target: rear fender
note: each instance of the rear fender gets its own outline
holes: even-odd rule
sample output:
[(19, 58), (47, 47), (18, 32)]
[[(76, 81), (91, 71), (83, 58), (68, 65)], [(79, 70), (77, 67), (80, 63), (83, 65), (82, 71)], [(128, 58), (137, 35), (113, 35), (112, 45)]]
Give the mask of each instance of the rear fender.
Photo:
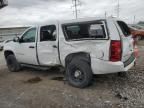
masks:
[(79, 61), (79, 60), (87, 62), (90, 66), (91, 65), (91, 61), (90, 54), (83, 52), (76, 52), (78, 53), (73, 53), (66, 56), (65, 61), (65, 66), (67, 66), (71, 61), (75, 59)]

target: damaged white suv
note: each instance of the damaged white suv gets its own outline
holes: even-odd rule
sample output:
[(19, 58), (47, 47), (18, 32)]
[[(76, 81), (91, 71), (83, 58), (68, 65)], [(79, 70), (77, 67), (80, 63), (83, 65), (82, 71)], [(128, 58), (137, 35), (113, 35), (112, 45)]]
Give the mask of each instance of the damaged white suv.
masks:
[(32, 27), (27, 30), (18, 38), (16, 38), (12, 41), (7, 43), (4, 47), (4, 54), (6, 59), (7, 65), (10, 71), (19, 71), (22, 65), (23, 64), (32, 65), (37, 67), (41, 67), (60, 66), (64, 67), (65, 69), (66, 78), (71, 85), (77, 87), (82, 88), (88, 86), (92, 80), (93, 74), (105, 74), (110, 73), (125, 72), (129, 70), (133, 66), (135, 61), (134, 50), (134, 41), (132, 37), (129, 29), (127, 25), (122, 21), (118, 19), (114, 18), (109, 18), (105, 19), (99, 18), (90, 18), (86, 19), (81, 19), (66, 21), (48, 22), (47, 24), (36, 27)]

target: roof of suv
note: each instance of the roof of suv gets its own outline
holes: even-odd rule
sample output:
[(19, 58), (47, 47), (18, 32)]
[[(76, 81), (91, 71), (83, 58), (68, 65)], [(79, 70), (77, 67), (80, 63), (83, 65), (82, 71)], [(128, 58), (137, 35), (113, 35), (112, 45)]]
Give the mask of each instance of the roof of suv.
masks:
[(86, 18), (82, 18), (67, 20), (60, 20), (50, 21), (43, 23), (37, 26), (42, 26), (50, 24), (57, 24), (58, 23), (63, 24), (72, 23), (81, 22), (92, 21), (101, 20), (105, 20), (110, 19), (117, 20), (117, 18), (113, 17), (106, 17), (108, 18), (100, 17), (90, 17)]
[(69, 20), (58, 21), (62, 24), (65, 23), (69, 23), (80, 22), (89, 21), (100, 20), (113, 19), (117, 19), (113, 17), (103, 18), (105, 17), (90, 17), (88, 18), (82, 18)]

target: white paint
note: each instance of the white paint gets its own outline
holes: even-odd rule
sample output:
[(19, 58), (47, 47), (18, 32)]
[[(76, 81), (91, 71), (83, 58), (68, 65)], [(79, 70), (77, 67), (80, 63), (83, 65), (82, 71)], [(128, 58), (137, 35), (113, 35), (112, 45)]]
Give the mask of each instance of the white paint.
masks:
[[(129, 37), (122, 38), (123, 40), (123, 57), (122, 61), (116, 62), (110, 62), (109, 60), (110, 44), (111, 40), (120, 40), (120, 36), (119, 35), (118, 30), (116, 27), (116, 19), (112, 18), (110, 18), (106, 19), (108, 30), (106, 33), (106, 40), (93, 40), (73, 41), (66, 41), (62, 29), (62, 24), (76, 22), (74, 23), (86, 21), (100, 20), (100, 18), (89, 18), (87, 19), (82, 19), (66, 21), (49, 23), (45, 25), (55, 24), (57, 28), (57, 39), (56, 41), (52, 41), (40, 42), (39, 40), (40, 32), (39, 34), (40, 29), (38, 27), (37, 29), (38, 33), (37, 38), (38, 39), (37, 46), (38, 56), (40, 64), (40, 65), (49, 66), (60, 65), (64, 66), (65, 68), (65, 59), (69, 54), (81, 52), (85, 52), (89, 54), (90, 54), (91, 60), (91, 67), (94, 74), (101, 74), (118, 72), (122, 71), (126, 71), (132, 67), (133, 63), (126, 67), (124, 67), (123, 61), (125, 61), (131, 56), (124, 58), (125, 54), (132, 54), (128, 51), (131, 49), (127, 48), (132, 43), (132, 39)], [(14, 52), (19, 62), (25, 63), (38, 65), (37, 59), (36, 56), (36, 49), (29, 49), (28, 47), (31, 45), (36, 45), (36, 42), (32, 43), (29, 43), (21, 44), (17, 42), (11, 42), (6, 45), (5, 46), (4, 50), (10, 50)], [(58, 43), (59, 41), (59, 45), (60, 55), (58, 53), (58, 49), (52, 47), (55, 45), (58, 47)], [(60, 56), (60, 59), (62, 64), (60, 64), (59, 57), (57, 56)], [(104, 23), (105, 27), (107, 26)], [(105, 30), (107, 30), (106, 27)]]

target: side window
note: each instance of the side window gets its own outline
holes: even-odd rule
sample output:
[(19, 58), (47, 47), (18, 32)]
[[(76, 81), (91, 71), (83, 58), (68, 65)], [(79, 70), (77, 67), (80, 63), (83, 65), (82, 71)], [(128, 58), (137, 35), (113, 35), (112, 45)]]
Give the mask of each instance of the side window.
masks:
[(56, 33), (57, 35), (56, 30), (56, 26), (54, 25), (47, 25), (49, 26), (45, 26), (41, 27), (40, 32), (40, 39), (41, 43), (43, 41), (56, 41)]
[(105, 29), (104, 24), (103, 22), (86, 22), (82, 23), (74, 24), (63, 25), (63, 30), (65, 34), (67, 40), (76, 39), (106, 39), (106, 33)]
[(80, 26), (78, 25), (71, 25), (73, 26), (67, 26), (66, 28), (66, 32), (69, 40), (70, 39), (75, 39), (79, 38), (80, 34)]
[(28, 43), (35, 42), (36, 32), (36, 28), (32, 28), (30, 29), (25, 33), (24, 34), (21, 39), (21, 42), (24, 43)]
[(89, 35), (90, 37), (99, 38), (106, 38), (105, 29), (104, 30), (104, 25), (96, 24), (91, 24), (89, 30)]

